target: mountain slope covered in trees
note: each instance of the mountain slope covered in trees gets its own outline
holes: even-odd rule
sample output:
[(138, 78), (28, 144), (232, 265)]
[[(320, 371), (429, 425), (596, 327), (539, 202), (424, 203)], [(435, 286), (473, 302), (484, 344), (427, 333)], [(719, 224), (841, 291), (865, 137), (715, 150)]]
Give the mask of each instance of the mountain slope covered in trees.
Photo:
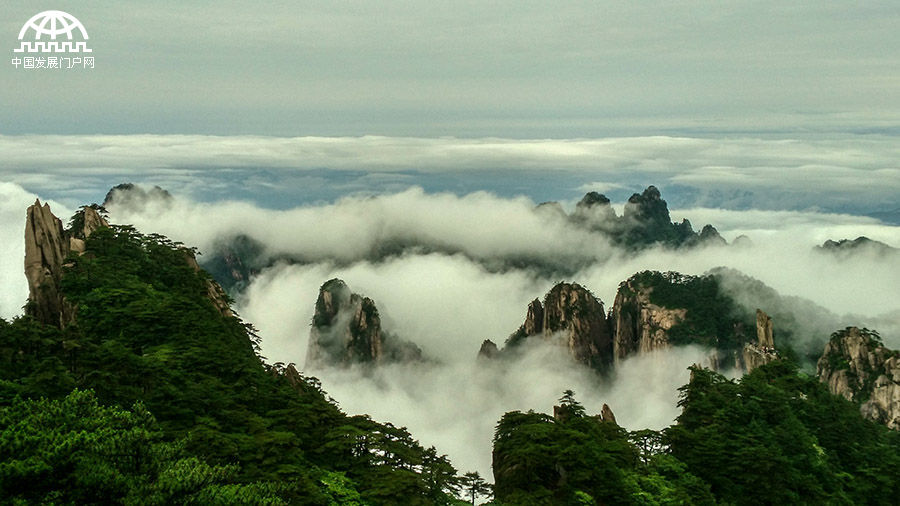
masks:
[[(220, 503), (273, 503), (346, 504), (358, 499), (375, 504), (431, 504), (442, 501), (455, 489), (456, 472), (445, 457), (419, 445), (405, 429), (342, 413), (320, 388), (316, 379), (301, 376), (293, 366), (267, 365), (258, 355), (254, 330), (237, 317), (221, 310), (211, 296), (208, 275), (196, 268), (191, 251), (160, 236), (142, 234), (128, 226), (101, 227), (86, 237), (83, 252), (72, 252), (61, 266), (61, 294), (76, 310), (73, 322), (57, 326), (26, 315), (0, 324), (0, 450), (0, 497), (38, 503), (129, 502), (132, 498), (159, 497), (159, 503), (200, 501), (214, 493)], [(79, 233), (70, 228), (59, 242)], [(97, 461), (106, 463), (99, 474), (94, 473)]]

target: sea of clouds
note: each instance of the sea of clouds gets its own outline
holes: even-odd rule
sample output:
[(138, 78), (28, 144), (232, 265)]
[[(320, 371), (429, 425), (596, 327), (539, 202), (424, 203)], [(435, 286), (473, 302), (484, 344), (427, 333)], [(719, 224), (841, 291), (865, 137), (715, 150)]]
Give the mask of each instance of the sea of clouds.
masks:
[[(619, 283), (642, 269), (671, 270), (698, 275), (722, 265), (739, 271), (816, 310), (800, 314), (807, 326), (826, 333), (850, 324), (881, 329), (888, 344), (900, 346), (897, 288), (900, 284), (900, 258), (868, 251), (844, 258), (815, 251), (814, 247), (827, 239), (865, 235), (898, 246), (898, 228), (864, 217), (804, 211), (731, 211), (701, 208), (672, 211), (673, 218), (687, 217), (695, 223), (714, 223), (729, 240), (745, 234), (752, 242), (743, 246), (712, 246), (685, 251), (653, 249), (637, 254), (618, 250), (602, 237), (543, 210), (527, 198), (505, 198), (484, 192), (459, 196), (448, 193), (431, 194), (415, 187), (398, 193), (344, 198), (336, 202), (275, 211), (243, 202), (196, 203), (180, 198), (151, 210), (109, 209), (114, 221), (133, 223), (142, 230), (159, 232), (210, 251), (225, 238), (243, 234), (262, 242), (272, 259), (289, 256), (296, 261), (278, 261), (258, 274), (238, 298), (237, 311), (260, 330), (263, 354), (268, 360), (304, 364), (309, 330), (319, 286), (335, 276), (346, 281), (353, 290), (375, 299), (387, 331), (416, 343), (436, 364), (387, 366), (370, 375), (359, 370), (306, 370), (321, 379), (326, 390), (350, 413), (365, 413), (409, 428), (422, 442), (450, 455), (457, 467), (490, 475), (490, 444), (494, 425), (504, 412), (515, 409), (549, 411), (564, 389), (572, 388), (591, 413), (607, 402), (627, 429), (663, 428), (677, 416), (677, 388), (688, 380), (687, 367), (706, 358), (706, 350), (683, 348), (627, 360), (609, 377), (600, 379), (552, 349), (538, 348), (513, 363), (496, 366), (475, 359), (482, 340), (491, 339), (499, 344), (523, 322), (528, 301), (544, 295), (558, 280), (575, 281), (587, 287), (610, 307)], [(416, 245), (386, 256), (378, 254), (380, 244)], [(561, 265), (579, 266), (564, 275), (553, 267)], [(519, 264), (502, 261), (525, 258), (532, 263)], [(765, 307), (770, 313), (789, 310), (783, 307)]]
[[(900, 191), (896, 143), (877, 138), (842, 141), (788, 141), (657, 138), (555, 141), (359, 138), (222, 138), (202, 136), (94, 136), (0, 137), (0, 255), (0, 317), (19, 315), (27, 295), (22, 263), (25, 208), (41, 196), (65, 222), (78, 205), (100, 200), (110, 186), (127, 181), (161, 185), (174, 194), (173, 200), (152, 200), (140, 206), (109, 206), (111, 220), (195, 246), (208, 256), (241, 234), (260, 242), (270, 263), (237, 295), (236, 310), (261, 331), (263, 355), (270, 361), (304, 365), (310, 324), (319, 287), (327, 280), (339, 276), (352, 290), (375, 299), (386, 331), (416, 343), (434, 362), (430, 365), (391, 365), (367, 374), (357, 370), (309, 370), (348, 413), (362, 413), (409, 428), (415, 437), (449, 455), (457, 467), (490, 476), (492, 428), (504, 411), (533, 409), (546, 412), (569, 387), (592, 414), (609, 403), (621, 425), (631, 430), (665, 427), (677, 416), (677, 388), (688, 381), (688, 365), (705, 360), (705, 349), (681, 348), (628, 359), (609, 376), (601, 378), (574, 364), (557, 349), (538, 346), (511, 363), (487, 364), (475, 357), (484, 338), (500, 343), (524, 321), (527, 304), (561, 281), (582, 283), (610, 308), (620, 281), (645, 268), (699, 275), (718, 267), (732, 268), (773, 288), (784, 297), (769, 303), (793, 306), (813, 333), (855, 324), (880, 330), (887, 345), (900, 349), (900, 256), (865, 250), (849, 256), (827, 255), (813, 249), (828, 239), (867, 237), (900, 248), (900, 227), (851, 212), (869, 199), (870, 209), (888, 209)], [(745, 235), (750, 243), (673, 251), (657, 248), (634, 254), (538, 205), (535, 173), (555, 173), (572, 185), (557, 198), (568, 212), (582, 193), (594, 189), (611, 195), (619, 214), (627, 194), (651, 183), (680, 192), (671, 211), (673, 222), (687, 217), (697, 229), (709, 222), (729, 241)], [(323, 187), (340, 196), (271, 201), (267, 198), (303, 182), (311, 195)], [(447, 188), (460, 178), (477, 179), (480, 167), (491, 167), (496, 177), (479, 189)], [(253, 198), (229, 197), (240, 184)], [(518, 172), (508, 167), (521, 167), (525, 186), (515, 191)], [(444, 185), (416, 184), (437, 174)]]

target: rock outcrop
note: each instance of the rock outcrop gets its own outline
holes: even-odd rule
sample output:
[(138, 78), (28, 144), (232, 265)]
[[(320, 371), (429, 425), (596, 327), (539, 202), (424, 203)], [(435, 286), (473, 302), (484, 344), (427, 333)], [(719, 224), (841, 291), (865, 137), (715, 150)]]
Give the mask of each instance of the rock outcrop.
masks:
[(612, 208), (610, 200), (604, 195), (594, 192), (588, 192), (576, 205), (575, 211), (572, 216), (576, 221), (585, 223), (593, 228), (609, 232), (615, 232), (620, 226), (615, 210)]
[(715, 245), (720, 245), (722, 246), (727, 245), (727, 241), (722, 237), (714, 226), (707, 224), (701, 230), (699, 234), (699, 239), (702, 244)]
[(124, 183), (111, 188), (107, 193), (103, 203), (103, 207), (124, 207), (137, 212), (143, 211), (149, 203), (154, 202), (170, 203), (173, 199), (172, 195), (166, 190), (156, 186), (146, 190), (140, 186), (130, 183)]
[(616, 419), (614, 414), (610, 407), (605, 403), (602, 406), (601, 412), (599, 416), (601, 421), (608, 422), (612, 422), (610, 423), (616, 424)]
[(635, 193), (630, 197), (625, 205), (623, 218), (632, 225), (647, 228), (656, 229), (669, 228), (672, 224), (666, 201), (661, 198), (661, 194), (657, 188), (651, 185), (640, 194)]
[(613, 242), (630, 249), (640, 249), (659, 244), (671, 247), (689, 247), (705, 244), (727, 244), (712, 225), (705, 225), (699, 233), (694, 231), (690, 222), (685, 219), (678, 223), (672, 223), (666, 200), (662, 199), (660, 191), (654, 186), (649, 186), (641, 193), (633, 193), (624, 206), (623, 216), (617, 216), (610, 203), (610, 198), (596, 192), (589, 192), (578, 203), (570, 218), (573, 222), (608, 235)]
[(70, 250), (69, 240), (60, 220), (52, 214), (49, 204), (41, 205), (37, 199), (34, 204), (27, 209), (27, 217), (25, 231), (25, 254), (24, 267), (29, 289), (28, 303), (26, 307), (26, 313), (47, 324), (63, 327), (72, 320), (74, 309), (65, 301), (60, 289), (62, 267)]
[(345, 367), (354, 364), (373, 364), (396, 361), (414, 361), (423, 359), (421, 350), (413, 344), (389, 336), (382, 330), (380, 316), (373, 300), (355, 293), (340, 279), (332, 279), (322, 285), (315, 307), (306, 360), (306, 368), (313, 368), (324, 365)]
[(860, 404), (860, 410), (863, 416), (869, 419), (887, 425), (890, 429), (900, 430), (900, 352), (884, 347), (877, 332), (855, 327), (849, 327), (833, 334), (817, 364), (817, 375), (820, 381), (826, 384), (830, 392)]
[(565, 346), (570, 354), (576, 361), (594, 367), (602, 367), (607, 363), (611, 355), (612, 343), (611, 335), (602, 301), (596, 298), (590, 291), (575, 283), (559, 283), (546, 294), (543, 304), (537, 298), (529, 304), (525, 321), (520, 327), (506, 342), (507, 346), (516, 346), (526, 339), (535, 338)]
[(27, 210), (25, 233), (25, 252), (24, 267), (29, 289), (28, 303), (25, 312), (43, 323), (63, 328), (74, 320), (75, 310), (62, 294), (60, 284), (66, 259), (71, 252), (83, 253), (85, 249), (85, 239), (98, 229), (110, 225), (93, 207), (83, 207), (73, 221), (73, 228), (67, 231), (60, 220), (52, 213), (49, 204), (42, 204), (37, 200)]
[[(571, 406), (561, 405), (553, 405), (553, 419), (558, 422), (565, 423), (569, 421), (572, 417), (578, 415), (573, 410)], [(600, 422), (609, 422), (617, 425), (615, 416), (608, 404), (604, 403), (599, 414), (593, 416), (594, 419)]]
[(492, 340), (488, 339), (484, 340), (479, 350), (478, 357), (484, 359), (494, 359), (498, 357), (500, 353), (500, 351), (498, 347)]
[(900, 254), (900, 250), (882, 242), (874, 240), (864, 236), (860, 236), (853, 240), (846, 239), (842, 239), (838, 241), (830, 240), (825, 241), (821, 246), (817, 246), (815, 250), (822, 253), (828, 253), (836, 256), (839, 258), (846, 258), (860, 254), (867, 254), (875, 256), (891, 256)]
[(667, 348), (670, 344), (668, 334), (670, 329), (684, 320), (687, 313), (685, 308), (667, 308), (651, 303), (650, 296), (653, 288), (641, 285), (632, 277), (620, 286), (610, 316), (613, 332), (613, 360), (617, 363), (631, 354), (644, 353)]
[(757, 308), (756, 326), (757, 342), (745, 344), (741, 352), (739, 365), (747, 373), (778, 358), (778, 354), (775, 348), (774, 341), (774, 331), (772, 319), (766, 313)]

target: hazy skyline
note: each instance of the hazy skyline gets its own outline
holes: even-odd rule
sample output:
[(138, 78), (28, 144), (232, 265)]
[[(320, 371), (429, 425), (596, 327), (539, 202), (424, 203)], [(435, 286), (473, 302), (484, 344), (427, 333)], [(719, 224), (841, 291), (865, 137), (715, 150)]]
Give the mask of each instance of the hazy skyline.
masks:
[(0, 134), (49, 133), (77, 134), (168, 133), (355, 136), (359, 135), (557, 138), (647, 135), (771, 135), (900, 134), (900, 6), (895, 2), (698, 2), (457, 2), (272, 2), (263, 6), (237, 1), (130, 2), (72, 2), (7, 4), (0, 27), (0, 44), (11, 57), (21, 25), (40, 10), (59, 9), (75, 15), (87, 29), (96, 62), (94, 70), (58, 71), (15, 69), (8, 59), (0, 68), (0, 85), (5, 96)]

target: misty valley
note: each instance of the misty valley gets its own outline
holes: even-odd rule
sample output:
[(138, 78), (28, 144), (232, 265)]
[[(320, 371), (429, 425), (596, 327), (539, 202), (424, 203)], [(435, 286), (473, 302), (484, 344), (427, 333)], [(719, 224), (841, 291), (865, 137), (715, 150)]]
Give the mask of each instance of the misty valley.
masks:
[(199, 202), (158, 187), (125, 183), (111, 188), (103, 202), (80, 206), (70, 218), (41, 200), (18, 213), (25, 218), (22, 314), (0, 320), (0, 499), (11, 504), (321, 504), (326, 505), (539, 504), (896, 504), (900, 491), (900, 318), (897, 302), (900, 260), (895, 225), (837, 214), (747, 211), (743, 213), (701, 208), (671, 210), (658, 187), (649, 186), (619, 203), (594, 190), (576, 202), (541, 202), (480, 192), (457, 195), (414, 188), (372, 195), (353, 195), (276, 211), (249, 202)]

